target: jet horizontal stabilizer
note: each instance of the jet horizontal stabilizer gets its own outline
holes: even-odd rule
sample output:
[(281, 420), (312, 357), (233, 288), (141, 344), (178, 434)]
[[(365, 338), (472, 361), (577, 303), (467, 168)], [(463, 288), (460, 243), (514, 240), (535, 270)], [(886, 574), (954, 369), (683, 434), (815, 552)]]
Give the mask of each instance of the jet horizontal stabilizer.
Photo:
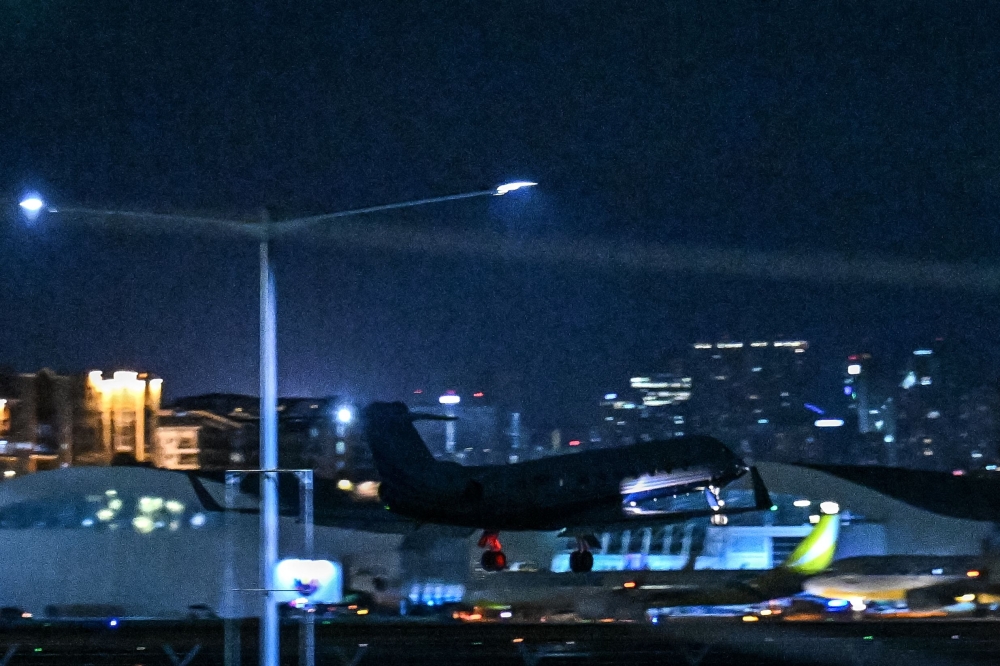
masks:
[(444, 421), (453, 421), (457, 420), (457, 417), (453, 416), (414, 412), (407, 415), (410, 421), (431, 420)]

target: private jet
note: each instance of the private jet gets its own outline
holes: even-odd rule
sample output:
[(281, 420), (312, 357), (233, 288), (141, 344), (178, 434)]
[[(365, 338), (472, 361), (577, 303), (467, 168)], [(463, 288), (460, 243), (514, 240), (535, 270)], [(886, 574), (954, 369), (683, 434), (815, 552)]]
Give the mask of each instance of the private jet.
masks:
[[(702, 435), (639, 443), (628, 447), (583, 452), (499, 466), (467, 466), (434, 459), (413, 423), (419, 420), (446, 420), (450, 417), (410, 412), (405, 404), (397, 402), (370, 404), (362, 413), (365, 435), (381, 478), (379, 496), (389, 511), (416, 522), (483, 530), (478, 546), (485, 549), (481, 559), (483, 570), (500, 572), (508, 563), (499, 539), (500, 531), (559, 530), (577, 539), (577, 549), (570, 555), (570, 569), (577, 573), (593, 570), (594, 533), (630, 524), (676, 523), (703, 516), (765, 510), (772, 504), (759, 475), (718, 440)], [(720, 497), (721, 489), (749, 472), (753, 477), (754, 506), (728, 508)], [(697, 503), (673, 501), (700, 497)]]

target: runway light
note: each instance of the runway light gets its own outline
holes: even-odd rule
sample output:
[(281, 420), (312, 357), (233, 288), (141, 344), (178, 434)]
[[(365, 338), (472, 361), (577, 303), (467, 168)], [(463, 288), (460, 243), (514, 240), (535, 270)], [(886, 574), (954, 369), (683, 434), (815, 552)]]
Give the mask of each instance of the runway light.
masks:
[(534, 182), (520, 181), (504, 184), (496, 188), (495, 194), (499, 196), (524, 188), (535, 186), (538, 184)]
[(755, 622), (759, 621), (759, 617), (752, 615), (746, 615), (742, 617), (742, 621), (745, 622)]
[(977, 570), (969, 570), (966, 575), (971, 578), (975, 578), (980, 576), (980, 572)]
[(635, 588), (637, 583), (633, 581), (629, 581), (624, 583), (623, 587), (628, 589)]

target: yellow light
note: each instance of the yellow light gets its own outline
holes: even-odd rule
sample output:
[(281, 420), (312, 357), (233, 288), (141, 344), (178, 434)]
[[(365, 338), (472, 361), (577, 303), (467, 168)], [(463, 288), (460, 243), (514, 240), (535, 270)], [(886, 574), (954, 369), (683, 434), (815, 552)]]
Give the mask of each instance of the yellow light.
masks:
[(144, 534), (153, 531), (154, 527), (153, 521), (148, 516), (136, 516), (132, 521), (133, 527), (139, 532)]
[(772, 615), (772, 611), (769, 609), (764, 609), (758, 612), (762, 616), (768, 616)]
[(636, 582), (632, 581), (629, 581), (624, 583), (623, 587), (626, 588), (630, 589), (636, 587)]
[(168, 500), (165, 504), (166, 509), (170, 512), (176, 514), (180, 513), (184, 511), (184, 504), (176, 500)]
[(337, 484), (338, 489), (345, 491), (351, 491), (354, 487), (352, 482), (347, 479), (340, 479)]
[(117, 511), (121, 509), (123, 505), (123, 501), (119, 498), (115, 498), (110, 500), (107, 507), (113, 511)]
[(111, 497), (116, 496), (118, 492), (112, 489), (110, 489), (106, 491), (105, 490), (105, 495)]
[(468, 619), (474, 621), (482, 619), (482, 615), (479, 613), (473, 613), (468, 616)]
[(369, 612), (369, 610), (367, 609), (360, 609), (357, 611), (357, 615), (367, 615)]
[(745, 622), (755, 622), (759, 621), (759, 618), (755, 616), (751, 615), (746, 615), (742, 617), (742, 621)]
[(111, 509), (105, 508), (97, 511), (96, 516), (101, 521), (108, 521), (114, 517), (114, 513)]
[(141, 497), (139, 500), (139, 510), (143, 513), (150, 513), (161, 510), (164, 503), (162, 498), (158, 497)]
[(966, 576), (972, 578), (979, 577), (981, 573), (977, 570), (971, 570), (967, 572)]
[(955, 602), (970, 602), (975, 601), (976, 595), (972, 593), (968, 593), (955, 598)]

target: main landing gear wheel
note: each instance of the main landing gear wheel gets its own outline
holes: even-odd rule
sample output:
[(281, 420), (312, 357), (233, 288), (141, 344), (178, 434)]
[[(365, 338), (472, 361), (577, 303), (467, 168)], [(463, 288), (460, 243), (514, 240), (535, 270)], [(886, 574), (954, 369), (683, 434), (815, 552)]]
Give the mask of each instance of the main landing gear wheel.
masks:
[(506, 557), (502, 550), (498, 533), (493, 531), (484, 531), (484, 532), (478, 543), (479, 547), (488, 549), (483, 554), (481, 560), (481, 564), (484, 570), (489, 571), (503, 571), (506, 567)]
[(501, 551), (496, 551), (488, 550), (483, 553), (481, 560), (481, 564), (484, 570), (489, 571), (503, 571), (506, 567), (506, 555)]
[(582, 538), (578, 538), (578, 549), (570, 553), (570, 568), (573, 573), (586, 573), (592, 571), (594, 562), (593, 554), (589, 550), (586, 540)]

